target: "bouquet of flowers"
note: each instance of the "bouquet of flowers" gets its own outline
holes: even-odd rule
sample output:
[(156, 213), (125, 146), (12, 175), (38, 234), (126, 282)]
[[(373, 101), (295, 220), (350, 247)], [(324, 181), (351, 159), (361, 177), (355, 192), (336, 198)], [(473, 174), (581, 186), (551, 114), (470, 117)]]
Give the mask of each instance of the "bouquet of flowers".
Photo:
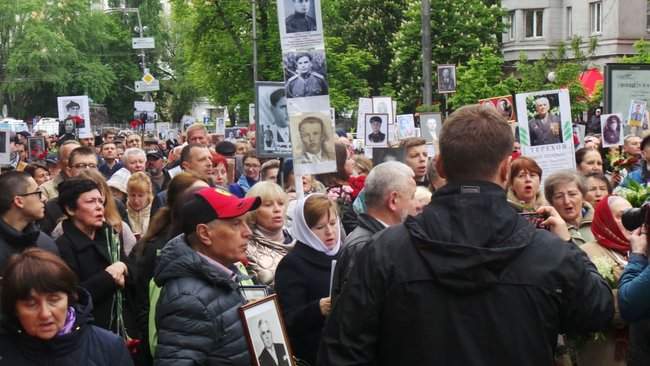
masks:
[(650, 197), (650, 187), (644, 184), (641, 184), (635, 181), (630, 180), (629, 184), (627, 188), (621, 187), (617, 188), (615, 192), (618, 195), (626, 199), (633, 207), (637, 208), (642, 206)]
[(606, 156), (610, 168), (612, 172), (612, 180), (619, 181), (623, 178), (630, 172), (635, 169), (636, 165), (639, 161), (639, 157), (635, 156), (628, 156), (625, 154), (621, 154), (621, 152), (617, 150), (610, 150)]
[(351, 204), (353, 200), (353, 188), (348, 185), (339, 185), (337, 186), (331, 187), (327, 189), (327, 196), (339, 204), (339, 206), (343, 204)]

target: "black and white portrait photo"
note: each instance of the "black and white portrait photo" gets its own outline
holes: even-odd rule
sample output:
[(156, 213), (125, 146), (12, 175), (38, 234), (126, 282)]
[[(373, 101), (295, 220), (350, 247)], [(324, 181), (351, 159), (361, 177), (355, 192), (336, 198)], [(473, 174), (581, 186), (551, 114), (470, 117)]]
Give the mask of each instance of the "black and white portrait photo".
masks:
[(334, 147), (335, 137), (333, 125), (329, 117), (329, 110), (317, 113), (301, 113), (290, 116), (294, 165), (295, 174), (318, 174), (335, 171), (336, 169), (336, 159)]
[(618, 146), (623, 145), (623, 120), (621, 114), (607, 114), (601, 116), (601, 126), (603, 147), (607, 147)]
[(218, 117), (216, 120), (216, 125), (215, 129), (217, 130), (214, 132), (218, 135), (224, 135), (225, 133), (225, 118), (222, 117)]
[(287, 98), (292, 98), (328, 95), (328, 85), (326, 79), (326, 69), (325, 54), (323, 50), (306, 52), (291, 52), (284, 54), (283, 58), (285, 78), (286, 82), (286, 94)]
[(437, 69), (438, 83), (438, 93), (452, 93), (456, 91), (456, 80), (455, 65), (438, 65)]
[(294, 366), (295, 362), (293, 360), (288, 340), (280, 314), (276, 295), (272, 295), (243, 306), (240, 310), (240, 315), (243, 322), (248, 343), (251, 350), (251, 360), (253, 365), (260, 366)]
[(285, 17), (285, 27), (286, 33), (310, 32), (317, 30), (317, 25), (314, 5), (312, 0), (284, 0), (285, 8), (285, 16), (287, 12), (291, 13)]
[(410, 137), (415, 137), (416, 135), (414, 117), (412, 114), (404, 114), (400, 115), (397, 115), (398, 137), (400, 139), (404, 139)]
[(431, 143), (435, 145), (438, 143), (439, 139), (440, 132), (442, 127), (442, 115), (439, 113), (421, 113), (420, 116), (420, 135), (427, 143)]
[(256, 105), (257, 109), (256, 114), (258, 117), (256, 121), (256, 142), (257, 154), (262, 157), (287, 157), (291, 156), (291, 138), (289, 128), (289, 120), (285, 88), (281, 82), (256, 82)]
[(10, 164), (11, 157), (10, 140), (10, 130), (8, 126), (6, 128), (0, 127), (0, 165), (6, 165)]
[[(77, 130), (82, 131), (91, 132), (90, 116), (89, 107), (88, 96), (66, 96), (57, 98), (58, 116), (60, 121), (70, 120), (74, 120)], [(83, 120), (83, 124), (77, 123)]]
[(365, 117), (366, 124), (365, 129), (365, 145), (369, 147), (388, 147), (388, 114), (384, 113), (374, 113), (372, 114), (366, 114)]

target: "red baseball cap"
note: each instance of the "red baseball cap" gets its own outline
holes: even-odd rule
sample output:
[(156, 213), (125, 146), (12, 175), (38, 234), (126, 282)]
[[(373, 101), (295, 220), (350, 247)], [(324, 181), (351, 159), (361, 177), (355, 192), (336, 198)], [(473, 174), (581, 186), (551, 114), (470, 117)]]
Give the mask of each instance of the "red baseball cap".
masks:
[(181, 218), (183, 231), (186, 235), (194, 231), (197, 225), (207, 223), (217, 219), (232, 219), (243, 215), (258, 208), (261, 203), (261, 197), (252, 197), (240, 198), (227, 191), (216, 188), (207, 187), (199, 190), (193, 194), (191, 199), (183, 205)]

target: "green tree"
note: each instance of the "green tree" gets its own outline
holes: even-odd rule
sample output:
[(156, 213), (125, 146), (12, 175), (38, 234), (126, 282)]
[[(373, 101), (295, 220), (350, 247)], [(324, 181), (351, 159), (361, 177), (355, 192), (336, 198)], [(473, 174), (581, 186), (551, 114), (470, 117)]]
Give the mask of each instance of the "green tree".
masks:
[[(432, 45), (432, 58), (434, 69), (436, 64), (462, 64), (479, 55), (480, 50), (485, 47), (494, 49), (498, 49), (498, 40), (496, 35), (503, 31), (503, 10), (495, 5), (487, 5), (483, 0), (461, 0), (455, 1), (431, 0), (431, 8), (436, 10), (431, 13)], [(405, 18), (398, 31), (394, 36), (390, 46), (394, 51), (394, 56), (390, 65), (388, 82), (384, 85), (391, 90), (400, 102), (404, 110), (414, 110), (421, 99), (423, 81), (422, 77), (421, 26), (421, 13), (420, 0), (409, 0)], [(435, 74), (433, 78), (434, 86), (436, 79)]]

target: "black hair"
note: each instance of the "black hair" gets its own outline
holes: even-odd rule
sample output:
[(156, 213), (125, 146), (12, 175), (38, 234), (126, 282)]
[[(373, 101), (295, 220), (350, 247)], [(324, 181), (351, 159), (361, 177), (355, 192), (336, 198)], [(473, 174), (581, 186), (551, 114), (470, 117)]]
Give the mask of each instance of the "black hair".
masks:
[(181, 150), (180, 163), (184, 162), (189, 161), (191, 153), (192, 148), (206, 148), (206, 146), (201, 144), (196, 143), (192, 143), (187, 145)]
[(15, 196), (26, 193), (26, 188), (29, 176), (26, 172), (10, 171), (0, 175), (0, 192), (3, 192), (0, 195), (0, 215), (4, 214), (12, 207), (12, 203)]
[(74, 177), (64, 181), (58, 185), (59, 196), (58, 197), (58, 204), (62, 211), (67, 214), (66, 208), (73, 210), (77, 209), (77, 201), (81, 194), (95, 190), (101, 191), (100, 187), (92, 180), (86, 178)]
[(285, 97), (285, 90), (282, 88), (280, 88), (271, 93), (270, 98), (271, 105), (275, 107), (279, 100)]

